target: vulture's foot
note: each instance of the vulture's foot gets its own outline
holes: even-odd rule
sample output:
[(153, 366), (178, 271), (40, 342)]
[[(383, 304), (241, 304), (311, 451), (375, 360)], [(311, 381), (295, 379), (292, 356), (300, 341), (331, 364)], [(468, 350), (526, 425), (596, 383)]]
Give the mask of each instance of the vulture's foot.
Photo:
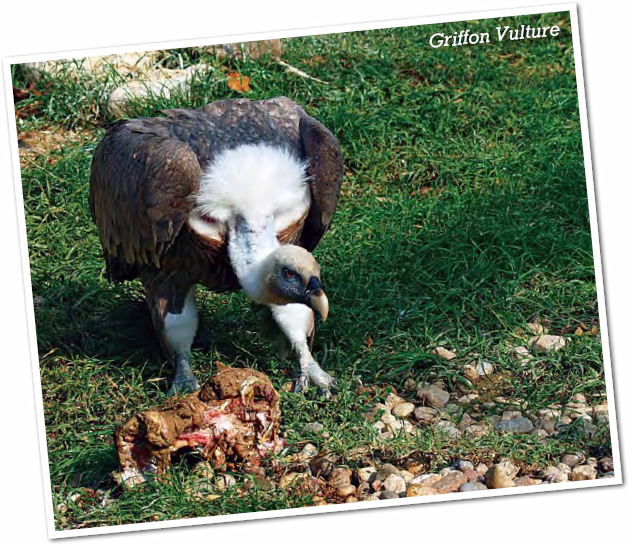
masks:
[(312, 385), (319, 387), (322, 391), (327, 399), (331, 399), (331, 389), (334, 385), (336, 380), (322, 369), (316, 362), (313, 361), (309, 363), (301, 366), (300, 373), (295, 385), (294, 392), (304, 392)]
[(169, 396), (181, 394), (191, 393), (201, 388), (196, 379), (188, 361), (183, 359), (182, 360), (178, 360), (176, 374), (172, 385), (167, 394)]
[(172, 385), (167, 394), (168, 396), (172, 396), (182, 394), (188, 394), (200, 389), (200, 386), (198, 382), (195, 377), (189, 378), (176, 376), (174, 380)]

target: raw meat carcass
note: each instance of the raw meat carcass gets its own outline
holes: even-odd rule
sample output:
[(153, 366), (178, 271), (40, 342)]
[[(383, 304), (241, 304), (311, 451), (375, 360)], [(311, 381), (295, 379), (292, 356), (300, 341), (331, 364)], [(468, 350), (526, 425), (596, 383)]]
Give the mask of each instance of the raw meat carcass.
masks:
[(217, 363), (217, 374), (210, 378), (199, 391), (182, 398), (172, 398), (160, 407), (144, 411), (132, 417), (116, 429), (115, 438), (121, 469), (119, 481), (129, 486), (141, 483), (151, 476), (164, 476), (171, 463), (171, 455), (184, 448), (197, 448), (214, 468), (224, 468), (227, 461), (242, 462), (255, 467), (260, 465), (260, 459), (272, 453), (278, 453), (284, 446), (284, 440), (279, 437), (280, 407), (280, 397), (267, 376), (253, 369), (236, 369)]

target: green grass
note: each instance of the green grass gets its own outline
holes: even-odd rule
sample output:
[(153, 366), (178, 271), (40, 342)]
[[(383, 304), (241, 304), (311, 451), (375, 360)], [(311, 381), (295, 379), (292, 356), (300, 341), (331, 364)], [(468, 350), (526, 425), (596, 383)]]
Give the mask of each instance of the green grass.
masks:
[[(332, 306), (329, 321), (318, 329), (314, 354), (341, 382), (336, 402), (325, 404), (310, 395), (282, 394), (283, 430), (294, 452), (308, 440), (355, 466), (422, 453), (434, 470), (460, 456), (488, 461), (507, 456), (528, 465), (543, 465), (570, 450), (610, 451), (608, 430), (588, 439), (574, 427), (543, 445), (530, 435), (504, 436), (492, 433), (483, 438), (454, 441), (429, 428), (413, 439), (379, 440), (360, 415), (373, 400), (356, 394), (356, 380), (400, 389), (407, 378), (424, 381), (443, 380), (452, 391), (468, 392), (462, 365), (480, 358), (494, 362), (502, 379), (499, 393), (528, 402), (528, 412), (566, 401), (578, 391), (597, 404), (605, 392), (600, 335), (572, 336), (579, 324), (596, 327), (599, 323), (570, 23), (567, 13), (505, 19), (501, 24), (562, 25), (558, 39), (498, 43), (483, 46), (433, 49), (427, 44), (430, 34), (467, 28), (494, 33), (497, 20), (286, 39), (283, 60), (330, 85), (290, 75), (272, 60), (222, 61), (190, 49), (182, 50), (185, 65), (202, 60), (250, 76), (252, 100), (285, 94), (300, 103), (335, 132), (345, 153), (345, 184), (333, 227), (316, 252)], [(98, 237), (90, 219), (87, 198), (91, 154), (104, 133), (107, 92), (121, 81), (113, 74), (103, 83), (88, 77), (43, 79), (35, 87), (41, 93), (16, 105), (35, 107), (18, 125), (21, 133), (49, 128), (80, 129), (83, 139), (29, 160), (22, 174), (48, 444), (51, 480), (54, 492), (59, 529), (307, 506), (311, 498), (295, 493), (225, 495), (214, 502), (193, 500), (184, 491), (190, 472), (184, 467), (175, 467), (171, 484), (155, 484), (123, 494), (113, 489), (114, 502), (73, 504), (67, 497), (78, 488), (113, 488), (108, 476), (117, 464), (112, 435), (115, 426), (134, 413), (162, 401), (172, 372), (159, 354), (139, 285), (112, 286), (105, 281)], [(210, 376), (214, 360), (262, 369), (281, 387), (292, 364), (278, 359), (271, 346), (260, 340), (256, 318), (243, 294), (202, 296), (202, 328), (211, 342), (193, 353), (199, 378)], [(527, 342), (517, 331), (533, 319), (547, 320), (552, 333), (566, 334), (571, 341), (565, 350), (521, 368), (508, 359), (508, 342)], [(197, 77), (189, 92), (134, 104), (134, 115), (153, 115), (159, 108), (199, 106), (220, 98), (241, 96), (211, 74)], [(437, 345), (457, 348), (459, 359), (447, 364), (429, 353)], [(303, 429), (310, 420), (323, 423), (328, 434), (314, 437)], [(163, 53), (166, 67), (179, 57), (173, 51)], [(15, 84), (25, 85), (16, 70)]]

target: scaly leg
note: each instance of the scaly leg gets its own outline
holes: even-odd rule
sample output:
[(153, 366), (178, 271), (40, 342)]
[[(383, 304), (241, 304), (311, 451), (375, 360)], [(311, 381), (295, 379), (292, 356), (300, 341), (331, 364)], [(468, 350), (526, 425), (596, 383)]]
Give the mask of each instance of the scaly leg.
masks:
[(168, 286), (156, 287), (155, 283), (149, 283), (145, 285), (153, 322), (164, 350), (170, 363), (175, 367), (175, 375), (172, 386), (168, 392), (169, 396), (180, 393), (192, 392), (200, 388), (191, 367), (191, 348), (198, 326), (198, 315), (195, 298), (195, 287), (180, 287)]
[(296, 384), (295, 393), (305, 390), (312, 384), (320, 387), (327, 397), (331, 395), (330, 391), (335, 381), (333, 377), (328, 374), (321, 368), (312, 355), (310, 347), (314, 334), (315, 321), (313, 311), (304, 304), (289, 304), (285, 305), (269, 305), (273, 318), (288, 341), (292, 349), (298, 357), (300, 375)]

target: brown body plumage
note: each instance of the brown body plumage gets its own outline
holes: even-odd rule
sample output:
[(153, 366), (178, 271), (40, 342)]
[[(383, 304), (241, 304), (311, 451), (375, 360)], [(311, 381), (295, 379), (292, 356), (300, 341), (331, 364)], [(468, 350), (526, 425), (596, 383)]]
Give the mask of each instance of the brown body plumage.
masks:
[[(275, 234), (279, 244), (297, 245), (310, 251), (315, 248), (330, 225), (338, 201), (342, 175), (341, 153), (337, 142), (328, 129), (288, 98), (253, 102), (245, 99), (220, 101), (198, 109), (165, 110), (165, 117), (124, 120), (113, 125), (97, 148), (92, 163), (89, 201), (93, 218), (97, 226), (109, 277), (116, 282), (140, 278), (144, 285), (155, 325), (159, 333), (163, 334), (167, 314), (177, 315), (183, 312), (187, 296), (194, 285), (200, 284), (214, 291), (237, 290), (242, 284), (228, 256), (229, 236), (207, 237), (191, 228), (188, 220), (195, 209), (201, 180), (218, 156), (226, 151), (245, 145), (262, 145), (288, 150), (300, 161), (306, 162), (310, 194), (310, 207), (301, 217)], [(167, 354), (177, 361), (171, 346), (166, 346)]]

